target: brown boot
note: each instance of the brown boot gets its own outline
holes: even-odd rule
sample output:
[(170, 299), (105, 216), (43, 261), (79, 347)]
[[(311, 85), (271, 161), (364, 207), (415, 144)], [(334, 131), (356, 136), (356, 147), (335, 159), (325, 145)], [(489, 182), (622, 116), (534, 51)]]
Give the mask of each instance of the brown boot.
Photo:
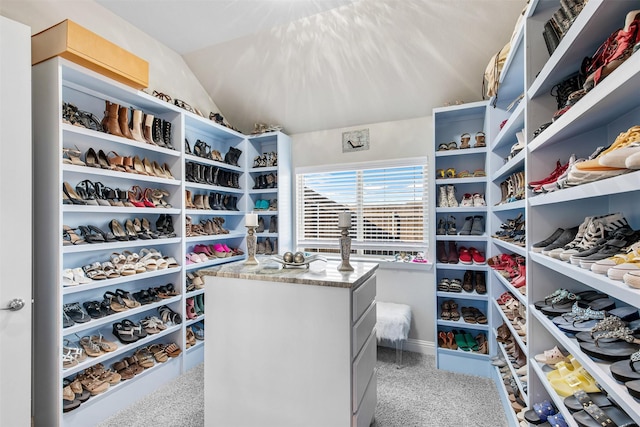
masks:
[(118, 121), (122, 135), (123, 136), (129, 139), (134, 139), (129, 128), (128, 111), (127, 107), (119, 107), (118, 114)]
[(118, 136), (123, 137), (118, 120), (118, 111), (119, 105), (113, 103), (106, 101), (105, 115), (102, 121), (103, 128), (107, 133)]

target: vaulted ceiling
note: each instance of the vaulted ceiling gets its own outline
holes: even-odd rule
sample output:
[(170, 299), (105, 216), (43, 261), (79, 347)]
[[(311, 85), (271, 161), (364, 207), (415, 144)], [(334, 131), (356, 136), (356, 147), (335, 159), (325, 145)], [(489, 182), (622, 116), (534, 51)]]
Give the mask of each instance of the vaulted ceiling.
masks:
[(471, 102), (481, 99), (482, 76), (490, 57), (509, 40), (518, 16), (525, 5), (525, 0), (165, 0), (128, 1), (96, 0), (102, 5), (181, 54), (228, 121), (248, 134), (258, 122), (282, 125), (289, 134), (411, 118), (430, 115), (433, 108), (457, 101)]

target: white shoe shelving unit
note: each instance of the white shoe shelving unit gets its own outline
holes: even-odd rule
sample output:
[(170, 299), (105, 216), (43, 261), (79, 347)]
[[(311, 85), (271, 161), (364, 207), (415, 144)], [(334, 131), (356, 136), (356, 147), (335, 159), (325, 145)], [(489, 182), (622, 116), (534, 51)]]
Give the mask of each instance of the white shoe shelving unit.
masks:
[[(34, 191), (35, 214), (34, 219), (35, 250), (34, 255), (34, 426), (80, 426), (93, 425), (134, 402), (204, 360), (204, 340), (187, 349), (186, 342), (186, 327), (205, 319), (205, 313), (193, 319), (187, 316), (186, 299), (206, 293), (205, 289), (186, 292), (186, 273), (226, 262), (243, 259), (244, 255), (212, 259), (207, 262), (188, 264), (184, 257), (198, 244), (224, 243), (231, 248), (240, 248), (246, 253), (244, 214), (254, 209), (252, 164), (256, 147), (263, 148), (258, 141), (268, 141), (269, 151), (278, 151), (278, 186), (273, 195), (278, 201), (277, 209), (279, 228), (286, 236), (291, 228), (290, 137), (278, 132), (249, 137), (60, 58), (54, 58), (33, 67)], [(62, 408), (62, 382), (100, 362), (107, 368), (143, 347), (154, 344), (176, 343), (183, 351), (180, 355), (163, 363), (159, 363), (132, 378), (112, 386), (104, 393), (93, 396), (78, 408), (64, 414)], [(62, 121), (62, 103), (67, 102), (102, 119), (106, 100), (151, 114), (171, 123), (173, 150), (67, 124)], [(92, 282), (84, 285), (63, 286), (62, 269), (82, 266), (98, 261), (109, 261), (113, 252), (139, 252), (144, 248), (153, 248), (177, 261), (177, 267)], [(112, 218), (123, 224), (127, 219), (146, 218), (153, 229), (160, 214), (171, 216), (176, 237), (158, 239), (72, 245), (63, 245), (62, 226), (94, 225), (107, 232)], [(62, 182), (68, 182), (73, 188), (82, 180), (99, 181), (109, 188), (127, 190), (134, 186), (165, 190), (169, 195), (164, 199), (172, 206), (149, 208), (63, 204)], [(105, 292), (120, 289), (131, 293), (172, 283), (179, 295), (64, 328), (63, 323), (63, 304), (93, 300), (102, 301)], [(63, 148), (75, 146), (84, 153), (90, 148), (125, 156), (137, 156), (169, 166), (173, 179), (67, 164), (62, 161)], [(112, 333), (112, 324), (126, 319), (138, 322), (146, 316), (158, 316), (157, 308), (165, 305), (181, 315), (182, 322), (130, 344), (122, 344)], [(83, 336), (100, 334), (117, 345), (117, 350), (90, 358), (64, 370), (62, 352), (65, 339), (76, 343)], [(185, 176), (185, 161), (195, 161), (238, 174), (239, 188), (187, 182)], [(199, 194), (222, 193), (237, 198), (237, 209), (209, 210), (186, 209), (185, 189)], [(192, 146), (199, 138), (224, 155), (231, 146), (243, 150), (237, 167), (185, 153), (185, 137)], [(222, 217), (229, 233), (186, 238), (185, 218), (188, 214), (194, 223), (215, 217)]]
[[(487, 184), (489, 177), (473, 176), (476, 169), (487, 171), (487, 159), (488, 147), (474, 147), (476, 133), (484, 131), (487, 146), (490, 138), (487, 128), (487, 101), (467, 104), (434, 109), (434, 170), (454, 168), (456, 175), (463, 170), (468, 171), (472, 176), (466, 178), (444, 178), (432, 179), (431, 202), (436, 206), (435, 211), (436, 219), (432, 222), (434, 230), (441, 220), (454, 222), (457, 232), (453, 234), (435, 235), (437, 246), (443, 242), (448, 254), (449, 242), (455, 242), (457, 247), (473, 247), (486, 254), (489, 237), (487, 232), (490, 228), (490, 220), (487, 216), (488, 210), (486, 206), (463, 207), (447, 207), (438, 205), (440, 186), (455, 186), (456, 199), (459, 204), (465, 193), (483, 195), (485, 199), (489, 197)], [(435, 267), (436, 306), (435, 334), (437, 341), (440, 332), (463, 331), (470, 333), (474, 337), (481, 333), (485, 334), (489, 343), (489, 353), (495, 352), (490, 326), (492, 322), (489, 307), (490, 286), (487, 277), (488, 270), (487, 265), (454, 263), (444, 263), (437, 260)], [(464, 351), (459, 348), (455, 350), (438, 346), (436, 350), (436, 362), (439, 369), (486, 376), (491, 376), (489, 355), (473, 351)], [(437, 291), (437, 285), (443, 279), (458, 279), (462, 282), (466, 270), (472, 271), (474, 284), (476, 272), (484, 273), (487, 293), (479, 294), (475, 291), (449, 292)], [(462, 307), (475, 307), (488, 317), (488, 324), (466, 323), (461, 315), (458, 321), (441, 319), (443, 301), (454, 300), (458, 306), (457, 310), (461, 314)], [(480, 215), (484, 221), (484, 234), (479, 236), (458, 234), (466, 218)], [(461, 136), (466, 133), (470, 135), (470, 148), (437, 151), (438, 146), (454, 141), (460, 148)]]
[[(525, 199), (497, 205), (501, 198), (500, 183), (514, 172), (525, 171), (525, 182), (543, 179), (553, 170), (558, 160), (565, 164), (573, 153), (579, 158), (589, 156), (597, 147), (610, 145), (620, 133), (640, 123), (640, 103), (636, 95), (640, 90), (640, 54), (633, 55), (537, 137), (532, 134), (541, 125), (550, 121), (557, 108), (556, 99), (550, 95), (551, 88), (578, 70), (584, 57), (592, 55), (612, 32), (623, 26), (627, 12), (640, 9), (637, 1), (589, 0), (552, 55), (548, 54), (542, 35), (544, 25), (560, 6), (559, 0), (531, 0), (519, 29), (513, 35), (511, 50), (501, 74), (498, 95), (490, 100), (483, 115), (488, 148), (487, 161), (487, 257), (503, 253), (513, 253), (526, 257), (527, 291), (524, 296), (506, 280), (488, 268), (488, 305), (493, 307), (489, 314), (491, 355), (507, 355), (505, 349), (495, 341), (496, 328), (505, 321), (517, 343), (529, 356), (527, 390), (519, 380), (515, 381), (528, 406), (550, 398), (572, 427), (577, 424), (545, 376), (548, 370), (532, 357), (556, 346), (575, 357), (602, 387), (636, 423), (640, 423), (640, 403), (629, 394), (624, 386), (611, 376), (607, 362), (596, 361), (582, 352), (576, 340), (567, 336), (534, 307), (534, 303), (561, 287), (576, 291), (594, 289), (607, 294), (621, 306), (640, 307), (640, 291), (587, 270), (528, 250), (531, 244), (545, 239), (558, 227), (573, 227), (581, 223), (586, 216), (622, 212), (633, 229), (640, 229), (640, 214), (634, 202), (640, 191), (640, 172), (632, 172), (612, 178), (544, 194), (535, 194), (528, 190)], [(527, 341), (521, 339), (495, 300), (505, 291), (511, 292), (527, 309)], [(458, 125), (464, 124), (461, 111), (475, 109), (475, 104), (434, 109), (435, 146), (455, 139), (456, 134), (470, 130), (456, 129), (455, 133), (444, 133), (443, 117)], [(526, 248), (491, 237), (506, 220), (516, 218), (521, 213), (526, 221)], [(482, 360), (495, 379), (510, 426), (519, 425), (498, 368), (493, 368), (488, 360)], [(438, 368), (467, 372), (466, 361), (458, 353), (437, 348)], [(516, 133), (524, 128), (525, 149), (508, 161), (504, 160), (517, 140)], [(458, 151), (435, 153), (436, 168), (442, 168), (449, 156), (462, 159)], [(458, 265), (436, 264), (436, 285), (443, 275), (459, 269)], [(435, 208), (437, 216), (455, 214), (460, 208)], [(509, 109), (508, 105), (523, 94), (524, 98)], [(436, 240), (454, 240), (450, 236), (436, 236)], [(434, 188), (450, 180), (437, 179)], [(448, 323), (436, 319), (437, 329)], [(445, 295), (436, 291), (438, 304)], [(508, 366), (516, 378), (514, 366), (508, 361)], [(439, 319), (440, 306), (435, 308)], [(487, 372), (476, 369), (475, 374)]]
[[(567, 336), (532, 304), (561, 287), (576, 291), (594, 289), (607, 294), (616, 300), (618, 306), (640, 307), (640, 291), (592, 272), (546, 256), (528, 251), (531, 244), (546, 238), (558, 227), (572, 227), (581, 223), (586, 216), (622, 212), (633, 229), (640, 228), (640, 215), (634, 204), (635, 195), (640, 191), (638, 171), (616, 177), (545, 194), (534, 194), (528, 190), (525, 200), (496, 205), (500, 200), (500, 182), (514, 172), (525, 171), (526, 182), (542, 179), (550, 173), (559, 159), (564, 164), (573, 153), (579, 158), (589, 156), (597, 147), (610, 145), (620, 133), (640, 122), (640, 103), (635, 95), (640, 89), (640, 55), (633, 55), (568, 111), (534, 139), (533, 132), (542, 124), (550, 121), (557, 108), (555, 97), (549, 95), (551, 88), (578, 70), (584, 57), (591, 55), (613, 31), (621, 27), (628, 12), (639, 8), (637, 1), (589, 0), (550, 58), (542, 37), (543, 26), (560, 6), (557, 0), (530, 2), (521, 26), (514, 35), (511, 50), (500, 78), (501, 84), (497, 98), (490, 99), (486, 114), (488, 154), (487, 215), (487, 234), (498, 231), (500, 224), (521, 214), (526, 221), (526, 248), (488, 236), (488, 257), (502, 253), (514, 253), (526, 257), (527, 273), (527, 292), (524, 296), (506, 280), (489, 269), (490, 288), (489, 304), (493, 306), (490, 317), (492, 354), (506, 354), (502, 346), (495, 352), (495, 330), (504, 320), (518, 344), (529, 357), (528, 386), (526, 392), (520, 381), (515, 381), (529, 406), (549, 398), (561, 411), (570, 426), (578, 426), (546, 378), (547, 368), (534, 361), (533, 356), (556, 346), (573, 355), (636, 423), (640, 423), (640, 404), (610, 375), (607, 362), (595, 361), (581, 351), (576, 340)], [(522, 303), (527, 305), (527, 341), (522, 340), (502, 312), (495, 299), (508, 290)], [(519, 422), (509, 400), (499, 368), (492, 368), (510, 425), (517, 426)], [(503, 160), (517, 141), (515, 134), (523, 128), (525, 136), (525, 149), (507, 162)], [(436, 131), (435, 146), (444, 141), (438, 138), (438, 118), (436, 109), (434, 116)], [(506, 107), (522, 93), (525, 97), (510, 109)], [(436, 152), (436, 163), (439, 167), (440, 157)]]
[[(527, 65), (525, 75), (527, 86), (526, 100), (527, 143), (526, 166), (529, 180), (541, 179), (552, 170), (557, 160), (566, 163), (572, 153), (578, 158), (586, 158), (599, 146), (609, 146), (619, 134), (640, 123), (640, 102), (636, 95), (640, 89), (640, 55), (633, 55), (537, 137), (532, 139), (533, 130), (551, 118), (556, 108), (555, 99), (548, 94), (551, 87), (578, 70), (584, 57), (589, 56), (616, 30), (623, 26), (628, 12), (639, 9), (638, 1), (589, 0), (550, 58), (541, 35), (544, 23), (559, 6), (557, 2), (533, 2), (526, 24)], [(529, 252), (527, 263), (529, 360), (529, 406), (549, 397), (563, 414), (570, 426), (578, 425), (546, 378), (547, 369), (533, 359), (534, 355), (556, 346), (573, 355), (595, 379), (601, 387), (636, 423), (640, 423), (640, 403), (629, 394), (625, 386), (612, 377), (608, 362), (596, 361), (582, 352), (576, 340), (568, 337), (532, 305), (560, 287), (576, 291), (595, 289), (615, 299), (617, 307), (626, 306), (640, 307), (640, 291), (587, 270), (540, 254)], [(530, 194), (527, 199), (527, 241), (529, 245), (546, 238), (558, 227), (568, 228), (580, 224), (586, 216), (622, 212), (633, 229), (640, 229), (640, 215), (635, 200), (640, 190), (640, 176), (637, 171), (620, 176), (540, 195)]]

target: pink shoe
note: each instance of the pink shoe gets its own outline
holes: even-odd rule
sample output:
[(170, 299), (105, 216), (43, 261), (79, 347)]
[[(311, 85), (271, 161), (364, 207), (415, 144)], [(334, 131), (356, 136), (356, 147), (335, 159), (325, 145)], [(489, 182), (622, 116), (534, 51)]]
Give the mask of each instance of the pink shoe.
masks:
[(473, 264), (477, 264), (481, 265), (486, 264), (486, 259), (484, 255), (475, 248), (474, 247), (470, 247), (469, 249), (469, 253), (471, 258), (473, 262)]
[(222, 244), (218, 243), (214, 245), (214, 252), (215, 256), (219, 258), (223, 258), (227, 257), (227, 253), (225, 249)]

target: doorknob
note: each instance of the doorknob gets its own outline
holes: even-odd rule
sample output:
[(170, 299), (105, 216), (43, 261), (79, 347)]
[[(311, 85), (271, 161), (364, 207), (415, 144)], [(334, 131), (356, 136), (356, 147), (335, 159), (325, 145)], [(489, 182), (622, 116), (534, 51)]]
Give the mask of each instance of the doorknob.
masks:
[(8, 306), (4, 308), (0, 308), (0, 310), (18, 311), (19, 310), (23, 308), (25, 304), (24, 300), (19, 298), (15, 298), (9, 302)]

